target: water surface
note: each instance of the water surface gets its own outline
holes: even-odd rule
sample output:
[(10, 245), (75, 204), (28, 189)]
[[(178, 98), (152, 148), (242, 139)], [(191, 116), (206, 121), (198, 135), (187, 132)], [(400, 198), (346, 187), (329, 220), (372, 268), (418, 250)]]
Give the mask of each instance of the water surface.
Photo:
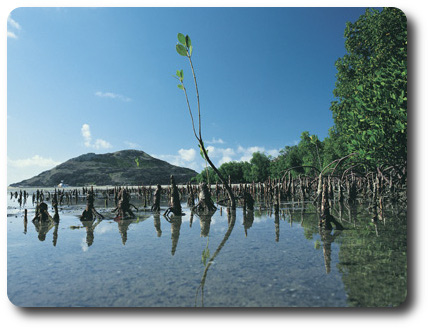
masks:
[[(406, 238), (406, 212), (393, 207), (385, 211), (385, 223), (373, 224), (364, 206), (342, 209), (342, 224), (347, 228), (342, 231), (321, 231), (318, 226), (318, 216), (312, 204), (286, 203), (279, 217), (264, 209), (243, 215), (243, 209), (237, 208), (236, 217), (228, 217), (226, 208), (219, 208), (211, 218), (192, 216), (190, 210), (183, 204), (184, 216), (170, 219), (145, 211), (138, 201), (134, 202), (140, 209), (135, 220), (114, 221), (114, 214), (99, 200), (95, 207), (107, 218), (101, 221), (81, 222), (78, 217), (86, 206), (81, 203), (61, 206), (59, 226), (51, 224), (38, 228), (31, 222), (35, 211), (30, 199), (22, 208), (12, 198), (8, 203), (7, 225), (8, 235), (7, 270), (9, 299), (17, 306), (46, 307), (191, 307), (288, 307), (397, 306), (405, 300), (407, 283)], [(28, 222), (24, 224), (24, 208), (28, 208)], [(338, 208), (334, 207), (332, 213), (337, 214)]]

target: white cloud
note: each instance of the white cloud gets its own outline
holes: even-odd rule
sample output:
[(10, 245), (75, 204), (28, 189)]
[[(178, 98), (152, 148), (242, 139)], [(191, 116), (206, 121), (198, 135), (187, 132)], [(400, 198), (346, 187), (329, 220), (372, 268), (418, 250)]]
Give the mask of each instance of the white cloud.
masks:
[(273, 157), (275, 157), (279, 155), (279, 150), (275, 149), (271, 149), (267, 150), (266, 149), (265, 147), (255, 146), (244, 148), (240, 145), (237, 149), (237, 153), (241, 154), (240, 161), (250, 161), (254, 152), (255, 153), (256, 152), (265, 153)]
[(124, 141), (124, 143), (128, 148), (133, 149), (140, 149), (140, 145), (136, 143), (127, 141)]
[(178, 152), (180, 156), (184, 161), (189, 162), (193, 161), (195, 158), (196, 154), (196, 150), (192, 148), (190, 149), (180, 149)]
[(87, 124), (83, 124), (82, 128), (81, 129), (81, 133), (84, 139), (84, 145), (89, 148), (102, 149), (107, 149), (112, 148), (112, 145), (108, 142), (102, 139), (96, 139), (95, 143), (93, 145), (92, 142), (92, 138), (90, 128), (91, 127)]
[(84, 143), (86, 147), (90, 147), (91, 145), (91, 135), (90, 128), (88, 124), (83, 124), (82, 128), (81, 129), (81, 133), (84, 139)]
[[(265, 147), (257, 146), (253, 146), (245, 148), (239, 145), (236, 149), (230, 148), (220, 148), (209, 145), (205, 147), (208, 151), (208, 154), (214, 164), (219, 167), (224, 163), (234, 161), (250, 161), (254, 152), (260, 152), (275, 157), (279, 155), (279, 151), (276, 149), (266, 149)], [(168, 162), (173, 165), (191, 168), (200, 173), (205, 167), (205, 160), (199, 156), (197, 156), (199, 151), (196, 149), (190, 148), (192, 149), (180, 149), (177, 154), (151, 155), (153, 157), (161, 159)]]
[(209, 144), (223, 144), (225, 143), (221, 138), (217, 139), (213, 138), (212, 139), (211, 141), (207, 141), (204, 143)]
[(8, 24), (13, 28), (19, 30), (21, 30), (21, 28), (20, 24), (11, 18), (11, 16), (9, 16), (7, 20)]
[(19, 159), (13, 159), (7, 158), (7, 184), (19, 182), (25, 179), (28, 179), (39, 174), (43, 171), (51, 169), (61, 163), (50, 158), (45, 158), (39, 155), (35, 155), (29, 158)]
[(99, 97), (104, 98), (118, 99), (124, 102), (130, 102), (131, 100), (131, 98), (124, 96), (123, 95), (110, 92), (104, 92), (98, 91), (94, 94)]
[(112, 145), (108, 142), (104, 140), (100, 139), (97, 139), (94, 145), (94, 148), (99, 149), (108, 149), (112, 147)]
[(212, 146), (208, 146), (207, 148), (209, 157), (210, 157), (213, 162), (214, 162), (219, 166), (226, 162), (230, 162), (233, 161), (235, 156), (236, 156), (236, 152), (231, 148), (220, 148)]
[(44, 158), (38, 155), (34, 155), (34, 156), (30, 158), (13, 160), (8, 158), (8, 166), (16, 167), (17, 168), (32, 167), (36, 166), (37, 167), (50, 167), (48, 168), (54, 167), (60, 163), (55, 161), (51, 158)]
[[(18, 31), (21, 30), (21, 27), (19, 23), (14, 20), (9, 16), (7, 20), (8, 26), (9, 29), (10, 26), (13, 30), (14, 29)], [(7, 37), (10, 38), (17, 39), (18, 37), (16, 33), (8, 30), (7, 33)]]
[(7, 31), (7, 37), (11, 38), (16, 39), (18, 38), (16, 34), (10, 31)]
[(194, 148), (186, 149), (181, 148), (176, 154), (164, 154), (158, 155), (152, 154), (151, 156), (165, 161), (173, 165), (190, 168), (196, 170), (198, 173), (203, 168), (204, 164), (203, 158), (199, 164), (196, 159), (197, 152)]

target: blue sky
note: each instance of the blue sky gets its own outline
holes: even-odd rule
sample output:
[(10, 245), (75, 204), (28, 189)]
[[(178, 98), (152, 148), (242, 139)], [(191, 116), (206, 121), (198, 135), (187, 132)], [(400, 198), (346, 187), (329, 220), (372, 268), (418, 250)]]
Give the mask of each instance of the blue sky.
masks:
[(235, 160), (249, 160), (255, 150), (274, 156), (285, 146), (297, 143), (302, 132), (307, 130), (323, 139), (333, 123), (330, 107), (336, 78), (335, 61), (345, 54), (343, 33), (347, 21), (354, 21), (364, 12), (365, 8), (18, 8), (11, 12), (8, 20), (7, 57), (7, 140), (8, 184), (28, 178), (69, 159), (88, 152), (103, 153), (127, 149), (138, 149), (173, 164), (192, 168), (200, 172), (205, 164), (198, 151), (183, 93), (172, 76), (179, 68), (184, 70), (185, 79), (192, 101), (191, 106), (196, 110), (191, 73), (186, 59), (175, 52), (178, 32), (190, 35), (193, 45), (193, 61), (199, 86), (202, 115), (202, 134), (215, 164)]

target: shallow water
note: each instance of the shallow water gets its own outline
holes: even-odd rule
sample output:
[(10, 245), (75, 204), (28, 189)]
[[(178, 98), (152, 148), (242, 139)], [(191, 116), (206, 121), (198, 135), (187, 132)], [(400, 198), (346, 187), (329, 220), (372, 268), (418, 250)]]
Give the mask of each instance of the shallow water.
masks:
[[(406, 210), (387, 209), (384, 222), (375, 227), (366, 211), (359, 207), (359, 211), (344, 209), (342, 217), (345, 230), (328, 232), (318, 230), (318, 217), (312, 204), (287, 204), (279, 217), (265, 210), (258, 210), (244, 217), (242, 208), (237, 209), (235, 218), (229, 220), (225, 208), (220, 209), (209, 219), (202, 219), (195, 215), (190, 220), (190, 210), (183, 205), (184, 216), (168, 221), (162, 214), (159, 218), (151, 212), (140, 210), (134, 221), (114, 221), (114, 214), (99, 201), (95, 208), (108, 219), (82, 223), (78, 217), (86, 206), (82, 204), (60, 207), (60, 221), (58, 226), (52, 225), (37, 229), (31, 221), (34, 215), (34, 206), (29, 201), (21, 209), (15, 199), (8, 200), (7, 234), (8, 297), (17, 306), (51, 307), (186, 307), (190, 306), (221, 307), (278, 307), (397, 306), (405, 300), (407, 284), (406, 235)], [(24, 224), (24, 208), (28, 208), (28, 223)], [(201, 256), (206, 251), (207, 259)]]

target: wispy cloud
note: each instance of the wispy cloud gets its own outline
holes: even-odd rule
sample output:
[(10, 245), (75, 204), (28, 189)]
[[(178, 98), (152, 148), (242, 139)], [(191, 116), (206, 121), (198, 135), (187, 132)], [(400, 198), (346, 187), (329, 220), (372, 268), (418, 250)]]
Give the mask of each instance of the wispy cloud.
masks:
[(19, 159), (15, 159), (7, 158), (7, 183), (10, 184), (18, 182), (32, 177), (38, 174), (43, 171), (48, 170), (60, 164), (60, 162), (56, 161), (51, 158), (46, 158), (39, 155), (35, 155), (28, 158)]
[(216, 139), (214, 138), (213, 137), (211, 141), (207, 141), (204, 143), (209, 144), (224, 144), (225, 142), (220, 138)]
[(128, 148), (133, 149), (139, 149), (141, 148), (139, 144), (133, 142), (125, 141), (124, 142), (124, 143)]
[(126, 96), (120, 94), (109, 92), (105, 92), (97, 91), (95, 94), (95, 96), (103, 98), (118, 99), (124, 102), (130, 102), (132, 99)]
[(13, 28), (17, 30), (21, 30), (21, 28), (20, 24), (11, 18), (11, 16), (9, 16), (7, 20), (8, 24)]
[(90, 127), (88, 124), (84, 124), (81, 128), (81, 132), (82, 136), (84, 139), (84, 145), (89, 148), (102, 149), (107, 149), (112, 148), (112, 145), (108, 142), (102, 139), (96, 139), (94, 143), (92, 143), (92, 138), (91, 134)]
[(108, 142), (104, 140), (100, 139), (96, 139), (96, 140), (93, 146), (97, 149), (107, 149), (112, 148), (112, 145)]
[(20, 24), (11, 18), (11, 16), (9, 16), (7, 20), (8, 26), (7, 37), (9, 38), (18, 39), (18, 37), (16, 33), (9, 30), (9, 28), (11, 28), (17, 31), (21, 30), (21, 28)]
[(16, 39), (18, 38), (16, 34), (10, 31), (7, 31), (7, 37), (11, 38)]
[(241, 146), (238, 146), (237, 151), (240, 155), (241, 155), (239, 160), (242, 161), (250, 161), (252, 157), (253, 153), (257, 152), (264, 153), (270, 156), (275, 157), (279, 155), (279, 150), (277, 149), (267, 149), (264, 147), (258, 146), (254, 146), (245, 148)]
[(51, 158), (45, 158), (38, 155), (34, 155), (33, 157), (23, 159), (19, 159), (13, 160), (9, 158), (7, 159), (8, 165), (14, 167), (18, 168), (31, 167), (38, 167), (49, 168), (54, 167), (60, 163), (55, 161)]
[(165, 161), (173, 165), (190, 168), (198, 171), (202, 169), (202, 164), (200, 164), (196, 161), (196, 157), (197, 153), (196, 149), (191, 148), (189, 149), (184, 149), (182, 148), (178, 150), (177, 154), (162, 154), (158, 155), (154, 154), (150, 156), (160, 159)]

